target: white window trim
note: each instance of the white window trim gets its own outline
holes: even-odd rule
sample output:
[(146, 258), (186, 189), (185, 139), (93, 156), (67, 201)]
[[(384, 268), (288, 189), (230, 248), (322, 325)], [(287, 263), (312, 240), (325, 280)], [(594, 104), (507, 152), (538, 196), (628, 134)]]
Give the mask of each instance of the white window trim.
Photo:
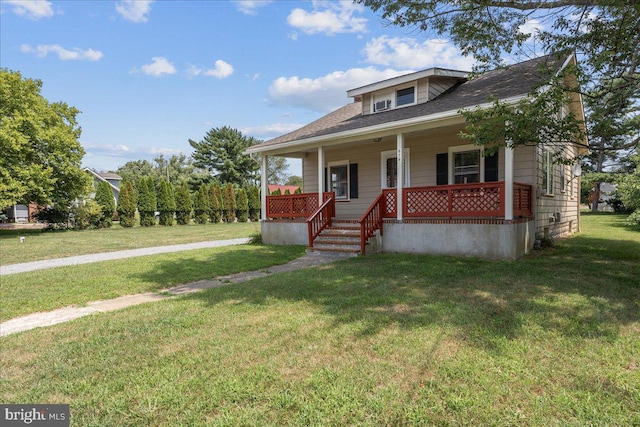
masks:
[[(417, 94), (418, 84), (417, 80), (394, 88), (394, 108), (402, 108), (418, 104), (417, 103), (418, 93)], [(398, 105), (397, 99), (398, 95), (398, 91), (409, 88), (413, 86), (414, 94), (414, 99), (413, 103), (409, 103), (401, 105)]]
[(475, 151), (480, 151), (480, 161), (479, 182), (485, 182), (485, 164), (484, 147), (479, 147), (473, 144), (469, 144), (465, 145), (449, 147), (448, 152), (448, 182), (451, 186), (454, 182), (454, 154), (458, 152)]
[(346, 197), (338, 197), (336, 194), (336, 200), (341, 201), (350, 200), (350, 169), (349, 164), (350, 166), (349, 160), (342, 160), (338, 161), (328, 162), (327, 164), (328, 178), (327, 176), (328, 181), (327, 186), (329, 191), (333, 190), (332, 186), (331, 171), (331, 167), (338, 166), (346, 166), (347, 181), (347, 185), (346, 192), (347, 193)]
[[(386, 163), (387, 159), (397, 157), (397, 150), (390, 150), (386, 151), (381, 151), (381, 189), (387, 189), (386, 182)], [(404, 172), (403, 181), (403, 188), (410, 187), (410, 148), (404, 148), (403, 159), (404, 162), (403, 167), (403, 174)]]
[[(543, 183), (542, 193), (546, 196), (553, 196), (555, 183), (554, 174), (555, 169), (554, 164), (552, 160), (552, 154), (551, 150), (547, 148), (542, 148), (542, 163), (541, 167), (543, 175), (542, 185)], [(544, 184), (545, 179), (544, 175), (546, 175), (546, 187)], [(545, 157), (546, 159), (546, 169), (545, 166)]]

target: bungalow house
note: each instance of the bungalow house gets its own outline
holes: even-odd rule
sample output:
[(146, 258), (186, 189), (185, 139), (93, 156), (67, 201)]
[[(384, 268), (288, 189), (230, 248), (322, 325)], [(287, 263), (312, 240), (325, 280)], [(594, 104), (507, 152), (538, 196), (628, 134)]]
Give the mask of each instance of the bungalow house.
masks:
[[(458, 135), (466, 127), (460, 109), (490, 106), (490, 96), (513, 103), (526, 98), (535, 84), (541, 83), (540, 66), (547, 62), (559, 70), (574, 61), (576, 57), (545, 56), (486, 73), (470, 80), (467, 72), (438, 68), (432, 68), (349, 90), (347, 94), (353, 102), (295, 131), (251, 147), (246, 151), (262, 155), (262, 239), (268, 244), (305, 244), (311, 249), (361, 253), (375, 251), (476, 256), (494, 259), (515, 259), (531, 250), (535, 240), (570, 234), (579, 229), (579, 180), (570, 167), (552, 163), (550, 150), (536, 145), (500, 149), (496, 155), (485, 156), (483, 147), (470, 144)], [(303, 159), (303, 195), (269, 196), (266, 187), (267, 159), (270, 155)], [(584, 119), (580, 96), (573, 96), (563, 112)], [(586, 153), (586, 141), (577, 141), (566, 148), (575, 155)]]

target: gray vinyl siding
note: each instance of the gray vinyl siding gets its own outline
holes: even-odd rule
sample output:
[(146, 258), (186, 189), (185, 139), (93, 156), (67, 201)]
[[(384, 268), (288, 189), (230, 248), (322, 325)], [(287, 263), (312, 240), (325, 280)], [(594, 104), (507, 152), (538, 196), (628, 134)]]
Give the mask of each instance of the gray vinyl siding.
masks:
[[(553, 238), (560, 237), (577, 231), (579, 219), (579, 178), (572, 178), (571, 169), (565, 165), (553, 164), (554, 179), (553, 188), (553, 194), (546, 194), (542, 188), (543, 180), (543, 151), (541, 147), (536, 147), (536, 184), (536, 238), (542, 238), (546, 237)], [(561, 191), (561, 176), (564, 172), (567, 182), (565, 191)], [(558, 222), (557, 213), (561, 214)]]

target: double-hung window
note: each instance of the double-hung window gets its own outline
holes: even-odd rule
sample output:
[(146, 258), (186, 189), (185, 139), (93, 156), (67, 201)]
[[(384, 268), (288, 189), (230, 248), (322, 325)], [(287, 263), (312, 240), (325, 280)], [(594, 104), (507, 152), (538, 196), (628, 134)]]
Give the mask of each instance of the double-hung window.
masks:
[(554, 172), (553, 155), (550, 149), (543, 149), (542, 156), (542, 186), (543, 194), (548, 195), (553, 195), (554, 187)]
[(415, 91), (415, 86), (409, 87), (397, 90), (396, 95), (396, 106), (399, 107), (401, 106), (415, 104), (416, 100)]
[(328, 164), (329, 176), (329, 185), (330, 191), (334, 192), (337, 200), (342, 199), (349, 199), (349, 165), (348, 161), (341, 161), (339, 162), (332, 162)]

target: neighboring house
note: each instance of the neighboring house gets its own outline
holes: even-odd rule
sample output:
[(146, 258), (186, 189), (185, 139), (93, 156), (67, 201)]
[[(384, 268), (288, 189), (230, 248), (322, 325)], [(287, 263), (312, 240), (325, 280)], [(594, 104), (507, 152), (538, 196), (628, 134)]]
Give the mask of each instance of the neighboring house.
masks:
[(26, 223), (35, 221), (34, 215), (39, 212), (40, 207), (36, 203), (31, 203), (28, 205), (23, 205), (19, 204), (8, 207), (4, 210), (4, 215), (6, 215), (6, 221), (10, 222), (19, 223)]
[[(117, 207), (119, 192), (119, 186), (122, 179), (118, 174), (113, 173), (109, 173), (97, 172), (89, 168), (83, 169), (90, 174), (91, 174), (94, 180), (94, 183), (107, 182), (110, 186), (113, 193), (114, 199)], [(95, 193), (91, 193), (91, 197), (95, 197)]]
[[(495, 156), (484, 156), (483, 147), (471, 145), (458, 135), (466, 126), (459, 109), (491, 105), (490, 96), (514, 103), (524, 98), (541, 79), (537, 72), (545, 61), (559, 69), (576, 60), (573, 55), (559, 60), (546, 56), (487, 73), (469, 80), (466, 72), (433, 68), (352, 89), (346, 92), (353, 102), (293, 132), (251, 147), (246, 152), (262, 154), (262, 183), (266, 182), (267, 156), (301, 158), (303, 162), (303, 195), (267, 196), (265, 183), (262, 190), (262, 240), (271, 244), (304, 244), (320, 249), (360, 252), (374, 251), (460, 255), (502, 259), (515, 259), (531, 250), (536, 239), (571, 234), (579, 229), (579, 178), (571, 175), (571, 167), (550, 163), (550, 150), (534, 145), (499, 150)], [(561, 115), (570, 112), (583, 120), (584, 114), (580, 96), (573, 96)], [(586, 141), (577, 141), (566, 149), (573, 155), (586, 153)]]
[(272, 194), (278, 190), (280, 190), (281, 195), (284, 195), (287, 190), (288, 190), (290, 194), (294, 194), (301, 187), (294, 185), (281, 185), (269, 184), (268, 187), (269, 194)]

